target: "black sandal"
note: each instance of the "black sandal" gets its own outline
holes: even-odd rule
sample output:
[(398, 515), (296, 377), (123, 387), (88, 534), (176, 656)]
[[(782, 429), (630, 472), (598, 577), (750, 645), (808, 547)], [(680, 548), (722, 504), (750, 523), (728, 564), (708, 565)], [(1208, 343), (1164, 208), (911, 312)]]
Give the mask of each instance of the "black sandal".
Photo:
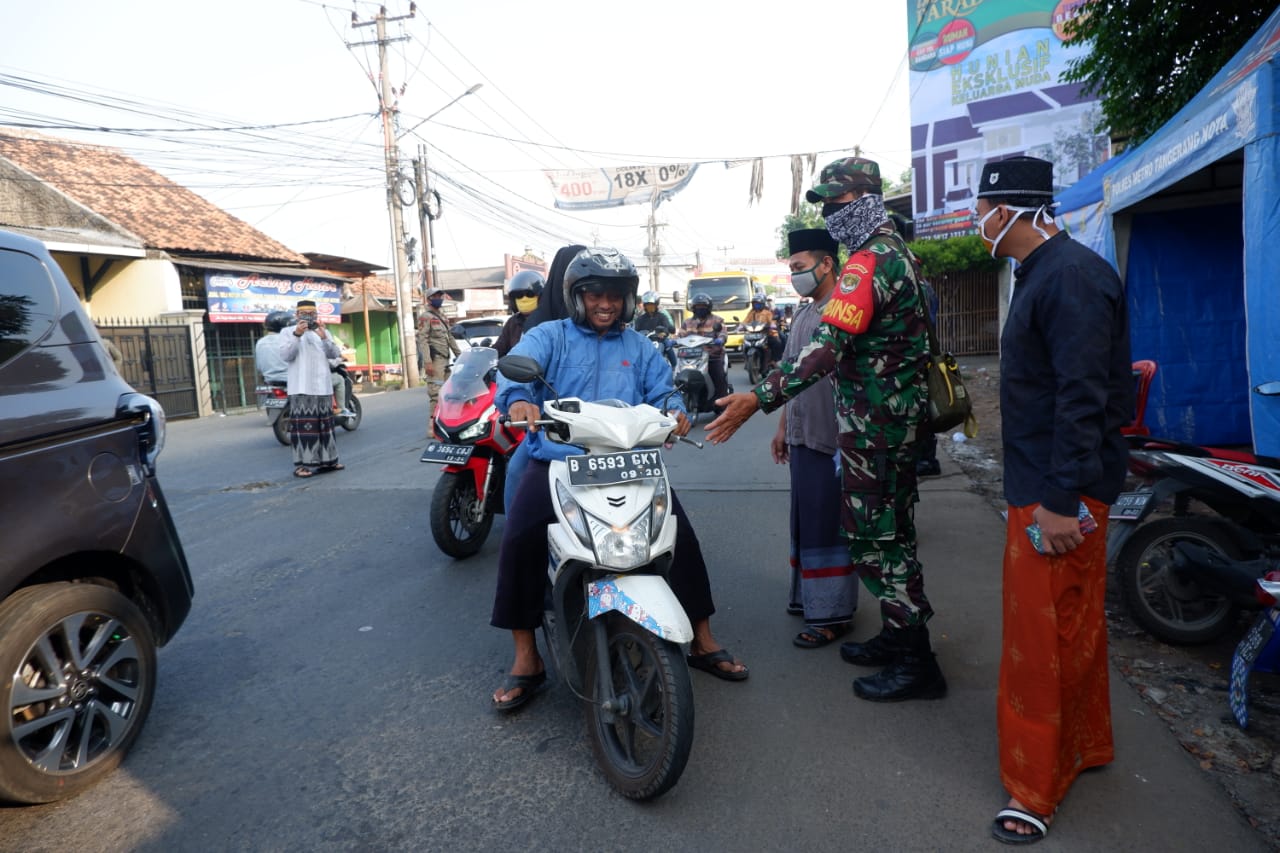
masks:
[(345, 470), (345, 464), (335, 462), (330, 464), (322, 465), (317, 469), (317, 473), (325, 473), (333, 471)]
[[(851, 623), (845, 623), (841, 625), (829, 626), (808, 626), (793, 639), (793, 644), (798, 647), (811, 649), (823, 647), (839, 639), (851, 631)], [(824, 632), (828, 632), (832, 635), (828, 637)]]
[(302, 466), (300, 466), (296, 468), (295, 467), (294, 476), (298, 478), (308, 478), (314, 476), (315, 472), (309, 468)]

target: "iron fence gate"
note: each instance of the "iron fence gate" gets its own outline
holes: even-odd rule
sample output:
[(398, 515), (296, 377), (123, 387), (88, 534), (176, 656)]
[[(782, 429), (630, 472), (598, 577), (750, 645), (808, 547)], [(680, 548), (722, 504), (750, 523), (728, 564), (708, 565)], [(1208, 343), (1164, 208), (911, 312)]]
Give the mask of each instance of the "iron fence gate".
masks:
[(157, 400), (163, 408), (167, 418), (197, 417), (199, 409), (190, 330), (186, 324), (168, 324), (161, 322), (143, 323), (104, 323), (97, 326), (101, 336), (110, 341), (121, 351), (123, 358), (122, 375), (133, 387)]
[(999, 340), (998, 272), (968, 272), (945, 273), (929, 280), (940, 298), (936, 324), (940, 347), (956, 355), (977, 355), (997, 353)]
[(210, 323), (206, 321), (204, 327), (206, 350), (209, 366), (212, 403), (215, 410), (223, 412), (248, 409), (257, 405), (255, 390), (257, 379), (254, 354), (256, 341), (265, 333), (262, 324), (230, 323)]

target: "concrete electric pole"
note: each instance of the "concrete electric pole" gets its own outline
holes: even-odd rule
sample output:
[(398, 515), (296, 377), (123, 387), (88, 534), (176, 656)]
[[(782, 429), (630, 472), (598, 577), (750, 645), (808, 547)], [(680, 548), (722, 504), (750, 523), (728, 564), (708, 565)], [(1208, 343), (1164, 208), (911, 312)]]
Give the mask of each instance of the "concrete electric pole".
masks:
[[(398, 147), (394, 128), (395, 98), (389, 78), (386, 47), (391, 41), (407, 41), (409, 37), (387, 38), (386, 22), (412, 18), (417, 10), (412, 2), (408, 15), (388, 17), (384, 6), (372, 21), (359, 22), (353, 12), (352, 28), (374, 25), (379, 56), (379, 79), (380, 110), (383, 126), (388, 208), (395, 261), (394, 266), (402, 368), (406, 389), (420, 385), (417, 363), (416, 331), (412, 311), (413, 284), (410, 277), (405, 247), (406, 236), (398, 190), (400, 182)], [(352, 47), (370, 43), (363, 42), (347, 45)]]

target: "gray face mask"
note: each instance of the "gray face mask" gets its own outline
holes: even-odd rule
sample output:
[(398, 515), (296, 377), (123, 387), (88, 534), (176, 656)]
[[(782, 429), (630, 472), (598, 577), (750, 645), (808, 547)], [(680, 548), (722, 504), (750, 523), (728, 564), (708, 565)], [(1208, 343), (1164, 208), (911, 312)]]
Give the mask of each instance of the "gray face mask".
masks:
[(791, 284), (800, 297), (808, 297), (816, 290), (820, 282), (816, 274), (816, 271), (820, 263), (811, 268), (791, 275)]

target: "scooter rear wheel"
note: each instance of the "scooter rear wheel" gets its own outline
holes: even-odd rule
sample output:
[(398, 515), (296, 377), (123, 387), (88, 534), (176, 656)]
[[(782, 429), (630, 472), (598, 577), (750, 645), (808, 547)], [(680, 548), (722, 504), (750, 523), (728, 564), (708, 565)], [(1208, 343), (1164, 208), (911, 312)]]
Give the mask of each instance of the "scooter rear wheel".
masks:
[(1177, 645), (1203, 644), (1215, 640), (1231, 628), (1237, 620), (1239, 610), (1228, 598), (1205, 588), (1195, 573), (1174, 568), (1172, 547), (1180, 540), (1207, 546), (1234, 560), (1241, 557), (1239, 546), (1223, 525), (1211, 519), (1178, 516), (1152, 521), (1138, 528), (1116, 556), (1116, 568), (1123, 600), (1130, 615), (1139, 626), (1161, 641)]
[(345, 431), (353, 431), (358, 428), (362, 419), (362, 406), (358, 398), (354, 394), (350, 394), (349, 408), (355, 413), (353, 417), (341, 418), (335, 420)]
[(449, 556), (460, 559), (472, 556), (481, 549), (490, 531), (493, 521), (493, 512), (486, 510), (480, 520), (476, 522), (473, 511), (477, 497), (474, 478), (469, 471), (443, 473), (438, 481), (434, 490), (429, 513), (430, 527), (433, 538), (440, 550)]
[(693, 740), (694, 710), (689, 671), (679, 647), (658, 637), (616, 612), (600, 617), (608, 620), (609, 669), (612, 677), (612, 692), (620, 708), (608, 712), (601, 704), (608, 692), (600, 688), (594, 659), (586, 667), (586, 712), (588, 732), (597, 761), (612, 786), (625, 797), (644, 801), (661, 795), (677, 783), (689, 757)]
[(289, 432), (289, 410), (287, 406), (280, 411), (279, 415), (272, 425), (274, 436), (280, 444), (287, 446), (291, 444)]

